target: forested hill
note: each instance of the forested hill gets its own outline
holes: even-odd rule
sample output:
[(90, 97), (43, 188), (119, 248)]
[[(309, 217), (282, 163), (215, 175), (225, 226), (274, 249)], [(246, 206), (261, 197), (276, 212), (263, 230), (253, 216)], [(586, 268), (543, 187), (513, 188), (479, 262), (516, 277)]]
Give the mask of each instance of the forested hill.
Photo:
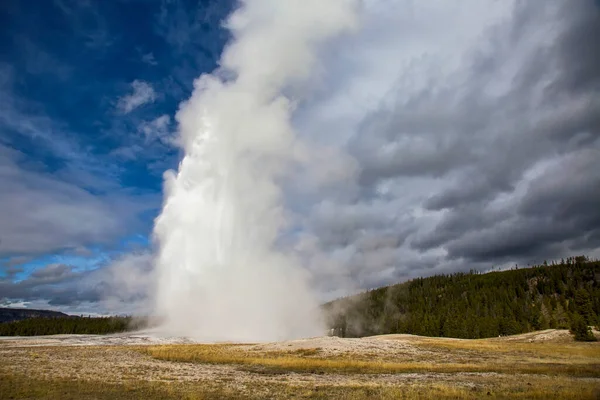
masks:
[(0, 323), (5, 322), (15, 321), (27, 319), (32, 318), (65, 318), (69, 316), (61, 312), (56, 311), (44, 310), (26, 309), (14, 308), (0, 308)]
[(600, 261), (581, 256), (568, 259), (557, 264), (486, 273), (460, 273), (415, 279), (404, 283), (377, 289), (331, 302), (325, 305), (331, 327), (337, 336), (352, 337), (396, 333), (463, 338), (480, 338), (515, 334), (550, 328), (571, 328), (574, 323), (583, 321), (589, 325), (598, 325), (600, 313)]

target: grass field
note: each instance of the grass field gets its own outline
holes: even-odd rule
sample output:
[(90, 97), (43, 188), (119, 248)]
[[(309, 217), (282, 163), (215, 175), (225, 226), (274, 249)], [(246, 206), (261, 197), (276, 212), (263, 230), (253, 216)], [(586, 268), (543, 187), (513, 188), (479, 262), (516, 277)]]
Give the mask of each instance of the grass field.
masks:
[(394, 335), (361, 339), (320, 338), (269, 344), (166, 345), (134, 346), (38, 346), (28, 346), (26, 342), (0, 343), (0, 399), (78, 399), (82, 398), (113, 399), (155, 398), (160, 399), (257, 399), (270, 398), (293, 399), (398, 399), (423, 399), (427, 398), (460, 399), (497, 398), (538, 399), (556, 398), (573, 399), (600, 399), (600, 345), (596, 343), (578, 343), (556, 337), (541, 341), (515, 338), (476, 340), (460, 340)]
[(484, 343), (442, 343), (431, 341), (419, 344), (430, 352), (434, 347), (443, 357), (438, 360), (408, 361), (388, 355), (377, 355), (349, 353), (332, 356), (322, 355), (322, 348), (310, 348), (293, 351), (276, 351), (254, 352), (245, 351), (244, 346), (226, 345), (165, 345), (140, 348), (139, 351), (161, 360), (210, 364), (231, 364), (248, 367), (261, 367), (266, 371), (277, 373), (291, 372), (304, 373), (380, 374), (419, 373), (433, 372), (438, 373), (479, 372), (560, 375), (600, 378), (600, 347), (591, 345), (563, 345), (511, 344), (502, 346), (497, 344), (491, 345)]

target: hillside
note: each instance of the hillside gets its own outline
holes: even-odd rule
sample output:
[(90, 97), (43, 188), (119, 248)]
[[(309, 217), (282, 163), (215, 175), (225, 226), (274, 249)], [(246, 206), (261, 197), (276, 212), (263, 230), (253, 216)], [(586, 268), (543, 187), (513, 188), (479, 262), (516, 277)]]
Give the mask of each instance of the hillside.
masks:
[(11, 308), (0, 308), (0, 323), (6, 322), (17, 321), (32, 318), (65, 318), (70, 317), (66, 314), (61, 312), (56, 311), (42, 310), (31, 309)]
[(579, 256), (567, 259), (557, 264), (486, 273), (471, 272), (421, 278), (336, 300), (325, 305), (330, 327), (335, 335), (343, 337), (355, 337), (397, 333), (460, 338), (482, 338), (517, 334), (551, 328), (570, 328), (573, 322), (582, 320), (589, 325), (598, 325), (600, 313), (600, 262)]

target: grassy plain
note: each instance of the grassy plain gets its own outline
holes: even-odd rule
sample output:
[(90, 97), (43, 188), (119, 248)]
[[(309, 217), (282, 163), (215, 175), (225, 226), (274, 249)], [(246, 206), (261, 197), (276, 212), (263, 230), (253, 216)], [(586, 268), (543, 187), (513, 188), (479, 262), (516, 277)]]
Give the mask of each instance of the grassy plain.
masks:
[(29, 346), (26, 341), (0, 342), (0, 399), (135, 399), (264, 399), (268, 398), (289, 399), (469, 399), (490, 398), (545, 399), (550, 398), (573, 399), (600, 399), (600, 343), (576, 343), (559, 331), (547, 331), (541, 335), (475, 340), (461, 340), (398, 335), (358, 339), (322, 338), (267, 344), (214, 344), (99, 346)]

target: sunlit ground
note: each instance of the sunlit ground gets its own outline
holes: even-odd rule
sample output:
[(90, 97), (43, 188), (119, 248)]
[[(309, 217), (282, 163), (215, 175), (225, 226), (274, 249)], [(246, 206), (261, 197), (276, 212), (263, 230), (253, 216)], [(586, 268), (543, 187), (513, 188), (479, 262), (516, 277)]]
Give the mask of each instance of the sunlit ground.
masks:
[(380, 398), (452, 398), (595, 399), (600, 395), (600, 343), (574, 343), (566, 331), (548, 331), (511, 337), (479, 340), (465, 340), (395, 335), (358, 339), (320, 338), (268, 344), (245, 345), (231, 344), (209, 345), (202, 344), (90, 346), (56, 345), (49, 346), (38, 340), (0, 341), (0, 398), (125, 399), (131, 398), (248, 399), (278, 398), (355, 399)]

